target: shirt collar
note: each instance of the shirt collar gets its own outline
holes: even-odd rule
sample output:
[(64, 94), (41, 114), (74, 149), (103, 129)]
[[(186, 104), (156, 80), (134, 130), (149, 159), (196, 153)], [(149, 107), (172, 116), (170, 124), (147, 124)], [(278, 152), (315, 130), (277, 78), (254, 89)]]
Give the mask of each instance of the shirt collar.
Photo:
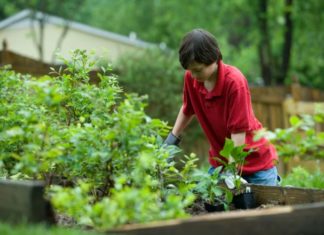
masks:
[(198, 82), (198, 81), (194, 79), (193, 84), (194, 88), (196, 89), (205, 96), (206, 99), (210, 99), (214, 97), (221, 96), (222, 94), (224, 83), (225, 78), (224, 73), (225, 66), (223, 62), (220, 59), (218, 62), (217, 76), (217, 80), (215, 86), (212, 91), (208, 92), (206, 88), (204, 87), (204, 83), (202, 82)]

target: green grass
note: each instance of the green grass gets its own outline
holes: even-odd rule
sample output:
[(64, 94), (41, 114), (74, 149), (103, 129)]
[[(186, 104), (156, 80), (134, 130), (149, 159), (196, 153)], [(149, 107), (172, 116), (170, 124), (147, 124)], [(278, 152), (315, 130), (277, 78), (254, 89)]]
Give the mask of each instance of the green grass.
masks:
[(0, 222), (0, 234), (3, 235), (103, 235), (103, 233), (96, 232), (92, 231), (87, 231), (76, 229), (59, 227), (55, 226), (48, 226), (40, 224), (36, 225), (29, 224), (11, 225), (6, 223)]

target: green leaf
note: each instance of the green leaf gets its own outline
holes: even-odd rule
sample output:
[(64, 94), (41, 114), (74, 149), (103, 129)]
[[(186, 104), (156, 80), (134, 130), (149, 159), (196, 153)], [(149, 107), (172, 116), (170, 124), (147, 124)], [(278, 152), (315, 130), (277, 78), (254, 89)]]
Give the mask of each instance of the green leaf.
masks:
[(212, 191), (216, 197), (219, 197), (223, 195), (224, 193), (222, 189), (223, 188), (218, 187), (214, 187), (213, 186)]
[(300, 124), (301, 122), (300, 118), (297, 117), (297, 116), (294, 116), (290, 117), (289, 121), (292, 126), (296, 126)]
[(220, 152), (220, 155), (228, 159), (229, 159), (230, 155), (231, 157), (231, 152), (233, 151), (234, 147), (234, 142), (230, 139), (226, 138), (225, 143), (223, 148)]

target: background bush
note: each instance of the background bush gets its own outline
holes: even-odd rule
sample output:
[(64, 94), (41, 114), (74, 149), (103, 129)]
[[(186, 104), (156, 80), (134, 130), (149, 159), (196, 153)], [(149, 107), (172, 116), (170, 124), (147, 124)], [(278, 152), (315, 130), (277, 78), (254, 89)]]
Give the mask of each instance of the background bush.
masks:
[(324, 173), (321, 172), (320, 169), (314, 170), (316, 171), (311, 172), (305, 169), (301, 166), (292, 169), (292, 172), (290, 173), (285, 177), (283, 179), (282, 185), (285, 186), (291, 186), (309, 188), (313, 188), (324, 189)]
[[(178, 54), (176, 51), (164, 50), (157, 48), (153, 48), (136, 54), (132, 54), (122, 57), (118, 64), (117, 69), (120, 74), (120, 83), (124, 88), (126, 92), (134, 92), (143, 95), (148, 95), (148, 105), (146, 108), (147, 113), (151, 116), (166, 121), (171, 126), (173, 126), (182, 103), (183, 79), (185, 70), (181, 66), (178, 60)], [(186, 153), (193, 152), (197, 152), (196, 148), (205, 138), (201, 129), (195, 119), (194, 119), (193, 123), (186, 129), (183, 135), (183, 140), (181, 146)], [(204, 155), (198, 157), (203, 161), (207, 159)], [(202, 153), (208, 155), (208, 151), (207, 150)]]

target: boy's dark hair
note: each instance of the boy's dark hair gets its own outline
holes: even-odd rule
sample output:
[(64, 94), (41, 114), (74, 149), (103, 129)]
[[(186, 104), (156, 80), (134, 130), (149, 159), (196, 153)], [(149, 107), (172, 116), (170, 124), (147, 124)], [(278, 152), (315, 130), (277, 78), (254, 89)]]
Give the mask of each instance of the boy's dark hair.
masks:
[(179, 53), (179, 60), (183, 68), (187, 69), (190, 64), (195, 61), (195, 62), (204, 64), (209, 65), (223, 58), (219, 48), (218, 44), (214, 36), (210, 33), (202, 29), (195, 29), (185, 35), (180, 46)]

